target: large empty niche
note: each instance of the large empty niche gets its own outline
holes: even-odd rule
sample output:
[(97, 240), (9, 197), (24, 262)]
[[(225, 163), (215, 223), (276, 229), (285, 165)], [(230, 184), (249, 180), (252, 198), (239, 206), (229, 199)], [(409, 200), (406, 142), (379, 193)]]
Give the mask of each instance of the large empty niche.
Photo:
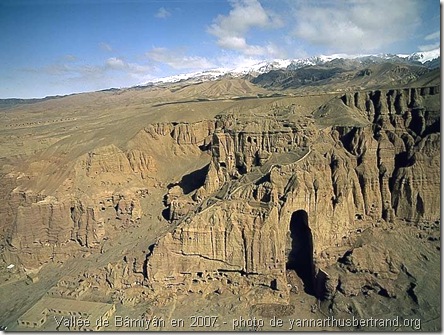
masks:
[(288, 255), (287, 268), (289, 270), (294, 270), (301, 279), (304, 284), (304, 291), (310, 294), (314, 294), (314, 280), (315, 274), (313, 260), (313, 239), (311, 231), (309, 227), (307, 211), (299, 210), (292, 213), (290, 224), (291, 250)]

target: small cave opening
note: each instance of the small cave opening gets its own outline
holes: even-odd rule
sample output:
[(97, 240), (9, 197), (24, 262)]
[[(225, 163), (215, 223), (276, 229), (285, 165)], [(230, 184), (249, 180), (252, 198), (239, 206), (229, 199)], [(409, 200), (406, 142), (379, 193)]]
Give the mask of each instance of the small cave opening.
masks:
[(312, 295), (316, 294), (314, 285), (315, 281), (315, 271), (313, 259), (313, 238), (311, 230), (309, 226), (308, 215), (305, 210), (294, 211), (291, 217), (290, 223), (291, 251), (289, 252), (286, 266), (287, 270), (294, 270), (303, 282), (305, 292)]

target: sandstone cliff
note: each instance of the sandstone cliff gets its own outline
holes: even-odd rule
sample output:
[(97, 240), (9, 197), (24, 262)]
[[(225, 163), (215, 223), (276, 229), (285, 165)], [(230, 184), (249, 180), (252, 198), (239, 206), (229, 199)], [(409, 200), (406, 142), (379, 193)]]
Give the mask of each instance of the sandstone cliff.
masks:
[[(175, 156), (179, 159), (199, 156), (208, 144), (215, 125), (215, 121), (204, 121), (191, 124), (185, 123), (169, 123), (149, 125), (134, 136), (125, 149), (111, 144), (96, 148), (79, 156), (71, 169), (66, 171), (66, 178), (61, 181), (52, 179), (56, 174), (46, 176), (46, 188), (38, 191), (38, 185), (42, 183), (42, 177), (25, 171), (18, 179), (12, 172), (9, 177), (13, 190), (8, 196), (10, 209), (5, 217), (10, 219), (12, 224), (4, 233), (9, 247), (2, 257), (16, 264), (21, 264), (27, 269), (37, 268), (50, 261), (63, 261), (70, 257), (81, 247), (86, 247), (92, 250), (99, 248), (104, 239), (112, 238), (117, 231), (139, 223), (143, 213), (139, 199), (147, 197), (149, 187), (158, 187), (165, 176), (159, 169), (159, 164), (165, 164), (167, 160)], [(49, 170), (47, 162), (35, 162), (33, 166), (45, 164)]]
[[(172, 286), (181, 289), (203, 272), (226, 273), (242, 273), (259, 282), (274, 289), (276, 282), (286, 282), (285, 271), (296, 248), (291, 227), (292, 217), (307, 217), (305, 224), (313, 241), (313, 266), (317, 274), (334, 262), (352, 246), (356, 235), (365, 229), (385, 221), (390, 223), (397, 219), (415, 222), (422, 220), (440, 220), (439, 182), (440, 114), (438, 99), (439, 87), (418, 88), (349, 93), (322, 106), (313, 113), (314, 124), (303, 124), (290, 112), (278, 116), (274, 113), (252, 120), (247, 117), (234, 119), (224, 115), (220, 117), (212, 137), (211, 148), (212, 158), (204, 184), (190, 196), (176, 197), (170, 208), (170, 217), (177, 226), (174, 231), (160, 238), (148, 260), (147, 275), (153, 287)], [(343, 112), (338, 123), (333, 114)], [(174, 204), (187, 202), (185, 208)], [(313, 274), (313, 280), (320, 277)]]
[[(138, 225), (145, 214), (160, 216), (160, 213), (144, 213), (141, 199), (149, 197), (150, 188), (169, 188), (165, 198), (165, 216), (171, 223), (170, 231), (158, 239), (146, 261), (137, 259), (137, 269), (131, 269), (131, 264), (109, 265), (105, 274), (111, 288), (124, 288), (138, 282), (158, 290), (167, 287), (183, 290), (193, 290), (193, 283), (217, 279), (235, 290), (233, 283), (254, 283), (255, 287), (268, 288), (274, 300), (288, 298), (287, 268), (298, 270), (307, 288), (317, 280), (327, 294), (334, 295), (330, 289), (339, 285), (334, 275), (320, 280), (325, 269), (344, 257), (357, 268), (357, 262), (368, 249), (356, 250), (356, 236), (369, 227), (402, 220), (413, 223), (440, 220), (439, 180), (440, 123), (439, 87), (429, 87), (348, 93), (331, 99), (308, 115), (299, 116), (297, 107), (290, 103), (270, 106), (268, 113), (262, 109), (247, 113), (222, 112), (215, 119), (191, 123), (171, 122), (148, 124), (124, 145), (104, 145), (79, 153), (74, 162), (62, 173), (46, 174), (47, 187), (39, 187), (43, 182), (27, 170), (4, 177), (10, 179), (9, 210), (5, 210), (12, 223), (10, 229), (4, 229), (9, 248), (3, 257), (28, 269), (36, 268), (49, 261), (63, 261), (79, 250), (99, 251), (104, 242), (131, 225)], [(354, 283), (341, 282), (340, 288), (349, 295), (367, 285), (378, 286), (391, 294), (389, 285), (364, 275)], [(361, 266), (377, 273), (400, 274), (398, 262), (388, 261), (378, 269), (372, 261)], [(303, 270), (297, 260), (307, 256)], [(51, 162), (32, 162), (50, 168)], [(310, 254), (300, 250), (304, 244)], [(344, 256), (352, 248), (352, 256)]]

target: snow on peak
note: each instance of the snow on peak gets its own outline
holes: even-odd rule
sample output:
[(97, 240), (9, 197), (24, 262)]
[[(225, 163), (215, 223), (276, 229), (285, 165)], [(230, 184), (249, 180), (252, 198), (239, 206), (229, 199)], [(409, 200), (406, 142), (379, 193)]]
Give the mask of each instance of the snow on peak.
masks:
[(196, 72), (180, 74), (171, 76), (154, 79), (149, 82), (154, 83), (173, 83), (178, 82), (183, 80), (196, 79), (205, 79), (209, 80), (216, 79), (226, 74), (229, 70), (222, 68), (216, 68), (209, 70)]
[(175, 75), (156, 79), (149, 82), (153, 84), (168, 83), (173, 83), (185, 80), (192, 80), (201, 81), (214, 80), (222, 77), (228, 75), (235, 77), (246, 75), (257, 75), (268, 72), (272, 70), (285, 69), (295, 69), (306, 66), (315, 65), (320, 65), (336, 59), (344, 59), (357, 60), (369, 57), (374, 57), (388, 60), (399, 58), (409, 61), (416, 61), (423, 64), (429, 61), (436, 59), (440, 57), (440, 48), (428, 51), (416, 52), (412, 54), (360, 54), (356, 55), (344, 54), (320, 55), (307, 58), (295, 59), (277, 59), (266, 61), (262, 61), (258, 62), (252, 59), (239, 66), (233, 68), (223, 67), (202, 71)]
[(342, 54), (335, 54), (331, 55), (321, 55), (318, 57), (320, 61), (324, 62), (328, 62), (337, 59), (353, 59), (365, 57), (369, 56), (371, 55), (365, 54), (367, 55), (360, 54), (356, 55)]
[(428, 51), (416, 52), (408, 56), (408, 59), (413, 60), (420, 61), (418, 62), (424, 63), (440, 57), (440, 48), (438, 48)]

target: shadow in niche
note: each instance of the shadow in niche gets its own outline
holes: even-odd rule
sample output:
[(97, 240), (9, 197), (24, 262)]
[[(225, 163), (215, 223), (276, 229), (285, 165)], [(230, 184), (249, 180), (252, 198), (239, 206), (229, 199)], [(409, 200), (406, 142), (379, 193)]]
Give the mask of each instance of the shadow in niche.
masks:
[(209, 163), (203, 167), (188, 174), (183, 176), (179, 184), (179, 185), (183, 190), (184, 194), (188, 194), (195, 190), (204, 185), (206, 177), (208, 172), (209, 167)]
[(162, 217), (166, 220), (169, 221), (170, 219), (170, 208), (168, 207), (164, 209), (163, 208), (161, 215), (162, 213)]
[(315, 295), (314, 286), (315, 272), (313, 260), (313, 239), (311, 231), (309, 227), (307, 211), (302, 210), (293, 212), (290, 223), (291, 249), (286, 266), (288, 270), (294, 270), (301, 279), (304, 285), (304, 291), (311, 295)]

